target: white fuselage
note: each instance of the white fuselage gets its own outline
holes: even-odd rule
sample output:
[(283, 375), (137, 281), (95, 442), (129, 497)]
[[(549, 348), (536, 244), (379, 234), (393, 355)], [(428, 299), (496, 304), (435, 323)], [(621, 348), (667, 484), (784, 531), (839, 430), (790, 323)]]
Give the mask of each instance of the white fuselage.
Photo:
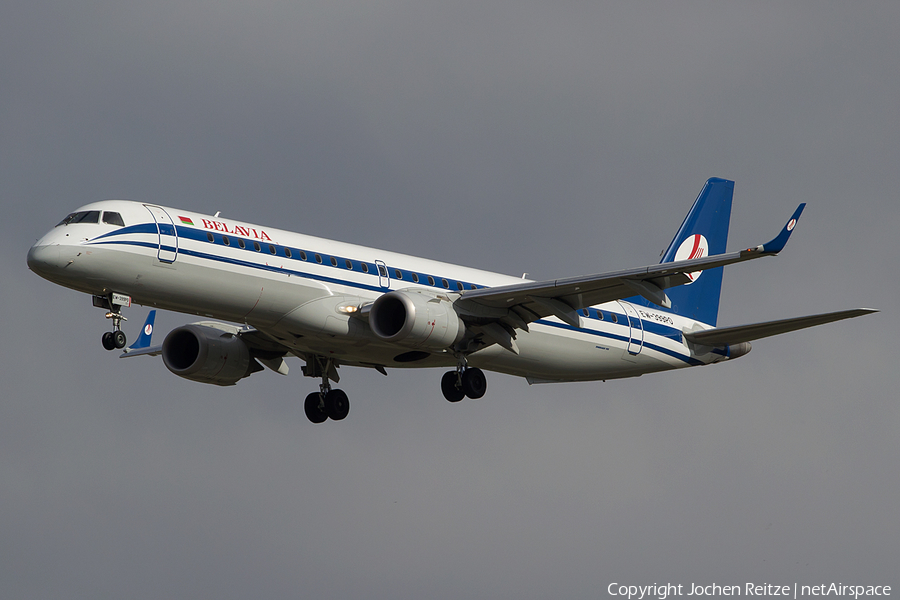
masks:
[[(94, 295), (127, 294), (138, 304), (251, 325), (298, 354), (318, 354), (334, 359), (340, 364), (387, 367), (456, 366), (457, 360), (448, 352), (430, 352), (428, 357), (404, 363), (394, 359), (411, 350), (376, 337), (363, 319), (344, 308), (359, 309), (388, 291), (415, 289), (454, 301), (462, 290), (522, 283), (518, 278), (182, 210), (128, 201), (102, 201), (77, 210), (120, 213), (125, 226), (100, 222), (60, 225), (50, 231), (29, 250), (29, 267), (40, 275), (59, 284)], [(681, 333), (710, 327), (679, 315), (622, 300), (580, 311), (582, 327), (574, 327), (553, 317), (542, 318), (516, 334), (517, 354), (495, 344), (467, 356), (470, 365), (528, 378), (531, 382), (609, 379), (721, 361), (729, 357), (726, 348), (690, 347)]]

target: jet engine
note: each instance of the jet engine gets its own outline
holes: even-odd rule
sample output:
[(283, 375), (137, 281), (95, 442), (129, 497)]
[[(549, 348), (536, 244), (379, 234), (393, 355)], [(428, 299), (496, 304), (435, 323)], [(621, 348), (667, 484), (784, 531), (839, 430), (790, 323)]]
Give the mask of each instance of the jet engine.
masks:
[(465, 326), (450, 302), (442, 298), (412, 291), (392, 291), (382, 295), (373, 304), (369, 312), (369, 326), (378, 337), (388, 342), (394, 342), (404, 346), (436, 350), (448, 348), (461, 339), (465, 333)]
[(234, 334), (204, 325), (190, 324), (172, 330), (166, 337), (162, 346), (162, 355), (165, 366), (174, 374), (190, 380), (224, 386), (233, 385), (239, 380), (263, 368), (251, 356), (248, 346)]

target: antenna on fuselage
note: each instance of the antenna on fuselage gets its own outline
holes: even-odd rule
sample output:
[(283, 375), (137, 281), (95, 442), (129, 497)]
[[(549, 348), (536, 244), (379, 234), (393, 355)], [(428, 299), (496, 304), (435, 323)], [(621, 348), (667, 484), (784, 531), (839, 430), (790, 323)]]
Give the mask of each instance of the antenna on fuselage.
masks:
[(214, 214), (214, 218), (218, 218), (220, 215), (221, 211), (218, 211)]

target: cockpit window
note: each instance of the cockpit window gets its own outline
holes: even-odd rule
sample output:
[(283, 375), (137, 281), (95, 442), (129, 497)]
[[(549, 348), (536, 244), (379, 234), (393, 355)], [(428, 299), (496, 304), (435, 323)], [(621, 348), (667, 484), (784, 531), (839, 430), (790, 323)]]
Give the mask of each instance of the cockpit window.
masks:
[(83, 211), (71, 213), (56, 226), (80, 223), (99, 223), (100, 215), (100, 211), (94, 210), (92, 211)]
[(104, 210), (102, 218), (103, 223), (119, 226), (124, 226), (125, 224), (119, 212), (105, 211)]

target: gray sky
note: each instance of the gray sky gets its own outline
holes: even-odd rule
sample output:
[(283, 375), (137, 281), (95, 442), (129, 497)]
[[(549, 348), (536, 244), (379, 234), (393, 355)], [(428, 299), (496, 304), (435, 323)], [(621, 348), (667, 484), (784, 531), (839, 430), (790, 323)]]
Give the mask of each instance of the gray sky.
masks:
[[(0, 229), (0, 300), (4, 308), (0, 369), (0, 593), (5, 598), (599, 598), (610, 583), (861, 583), (896, 586), (900, 545), (900, 413), (897, 359), (900, 96), (900, 3), (793, 2), (459, 2), (95, 1), (74, 3), (14, 0), (0, 4)], [(289, 378), (266, 372), (225, 389), (179, 380), (156, 359), (120, 361), (99, 345), (107, 323), (88, 297), (44, 281), (26, 270), (25, 253), (34, 241), (76, 206), (107, 197), (148, 201), (520, 275), (546, 279), (644, 265), (657, 261), (705, 180), (713, 175), (737, 181), (729, 248), (760, 244), (773, 236), (800, 201), (810, 205), (783, 255), (727, 269), (719, 323), (729, 325), (863, 306), (879, 307), (881, 314), (754, 343), (753, 353), (733, 363), (621, 381), (530, 387), (522, 380), (491, 373), (486, 398), (450, 405), (438, 390), (441, 371), (341, 372), (353, 409), (347, 421), (314, 426), (303, 415), (301, 400), (317, 383), (301, 376), (295, 359)], [(188, 316), (160, 313), (159, 333), (191, 320)], [(127, 313), (132, 339), (147, 311), (138, 306)]]

